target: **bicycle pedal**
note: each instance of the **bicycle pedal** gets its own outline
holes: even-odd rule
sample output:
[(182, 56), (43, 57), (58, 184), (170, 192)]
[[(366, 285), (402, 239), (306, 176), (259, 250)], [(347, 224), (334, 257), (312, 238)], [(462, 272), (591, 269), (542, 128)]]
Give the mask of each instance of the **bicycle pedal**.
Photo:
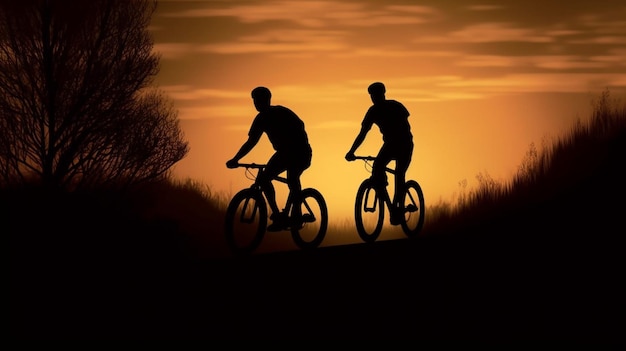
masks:
[(313, 215), (309, 214), (303, 214), (302, 217), (302, 221), (303, 223), (307, 223), (314, 222), (315, 221), (315, 217)]
[(418, 210), (417, 206), (413, 205), (414, 204), (409, 204), (407, 207), (406, 205), (405, 212), (416, 212)]

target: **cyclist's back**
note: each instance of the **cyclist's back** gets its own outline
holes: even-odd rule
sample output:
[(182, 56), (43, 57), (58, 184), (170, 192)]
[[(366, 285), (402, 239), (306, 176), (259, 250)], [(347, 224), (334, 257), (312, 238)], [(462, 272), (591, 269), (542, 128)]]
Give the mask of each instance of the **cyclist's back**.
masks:
[(273, 105), (258, 113), (253, 122), (249, 131), (249, 135), (254, 138), (258, 138), (265, 132), (275, 151), (298, 157), (304, 157), (311, 149), (303, 121), (291, 110), (281, 105)]
[(384, 143), (390, 146), (406, 147), (412, 143), (413, 138), (408, 120), (410, 113), (403, 104), (395, 100), (385, 100), (378, 103), (373, 104), (368, 110), (362, 122), (362, 126), (369, 130), (374, 123), (379, 127)]

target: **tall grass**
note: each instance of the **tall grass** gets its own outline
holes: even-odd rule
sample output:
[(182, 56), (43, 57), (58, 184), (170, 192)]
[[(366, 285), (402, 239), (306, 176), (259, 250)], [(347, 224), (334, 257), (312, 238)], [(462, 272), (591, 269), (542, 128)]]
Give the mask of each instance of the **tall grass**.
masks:
[(476, 176), (479, 184), (478, 188), (467, 193), (462, 193), (455, 204), (443, 203), (431, 205), (428, 212), (428, 220), (424, 231), (430, 234), (459, 229), (476, 224), (488, 222), (498, 217), (501, 213), (525, 210), (532, 206), (536, 206), (552, 199), (565, 197), (582, 190), (581, 186), (593, 187), (589, 179), (613, 182), (619, 187), (623, 180), (618, 180), (615, 171), (626, 158), (622, 147), (626, 136), (626, 104), (618, 99), (612, 99), (608, 88), (600, 96), (597, 100), (592, 101), (593, 109), (591, 117), (586, 124), (578, 120), (572, 128), (554, 141), (546, 143), (541, 150), (532, 142), (515, 175), (508, 181), (498, 182), (486, 174), (481, 173)]

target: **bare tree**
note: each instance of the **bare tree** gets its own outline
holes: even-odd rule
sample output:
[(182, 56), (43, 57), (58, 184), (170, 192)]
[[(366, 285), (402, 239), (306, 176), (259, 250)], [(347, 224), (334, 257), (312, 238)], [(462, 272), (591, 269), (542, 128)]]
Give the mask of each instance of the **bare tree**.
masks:
[(186, 156), (189, 149), (178, 124), (177, 112), (159, 91), (151, 85), (159, 67), (159, 56), (152, 50), (153, 42), (147, 28), (157, 3), (149, 0), (99, 0), (81, 1), (59, 0), (21, 0), (17, 1), (0, 1), (0, 183), (11, 184), (35, 179), (50, 187), (80, 188), (112, 184), (129, 184), (166, 176), (172, 166)]

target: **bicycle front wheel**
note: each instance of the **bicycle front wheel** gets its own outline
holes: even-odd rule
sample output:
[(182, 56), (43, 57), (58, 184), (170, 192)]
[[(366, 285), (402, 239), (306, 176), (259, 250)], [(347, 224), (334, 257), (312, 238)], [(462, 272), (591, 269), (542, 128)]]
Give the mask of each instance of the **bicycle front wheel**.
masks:
[(404, 232), (409, 238), (415, 237), (421, 231), (424, 224), (425, 216), (425, 204), (423, 192), (419, 184), (413, 180), (409, 180), (406, 184), (404, 200), (404, 221), (402, 221), (401, 225)]
[(228, 246), (234, 254), (241, 255), (250, 254), (260, 246), (265, 233), (267, 222), (267, 205), (261, 192), (254, 189), (243, 189), (234, 195), (227, 208), (225, 222), (225, 235)]
[(326, 202), (322, 195), (318, 190), (312, 188), (302, 189), (302, 197), (301, 210), (303, 221), (302, 227), (291, 227), (291, 231), (292, 237), (297, 246), (302, 249), (310, 249), (317, 248), (322, 242), (326, 234), (328, 223), (328, 210)]
[(355, 204), (355, 216), (356, 226), (358, 234), (363, 241), (369, 243), (376, 241), (382, 230), (384, 218), (384, 204), (382, 198), (378, 193), (376, 188), (370, 179), (366, 179), (361, 184), (357, 192)]

